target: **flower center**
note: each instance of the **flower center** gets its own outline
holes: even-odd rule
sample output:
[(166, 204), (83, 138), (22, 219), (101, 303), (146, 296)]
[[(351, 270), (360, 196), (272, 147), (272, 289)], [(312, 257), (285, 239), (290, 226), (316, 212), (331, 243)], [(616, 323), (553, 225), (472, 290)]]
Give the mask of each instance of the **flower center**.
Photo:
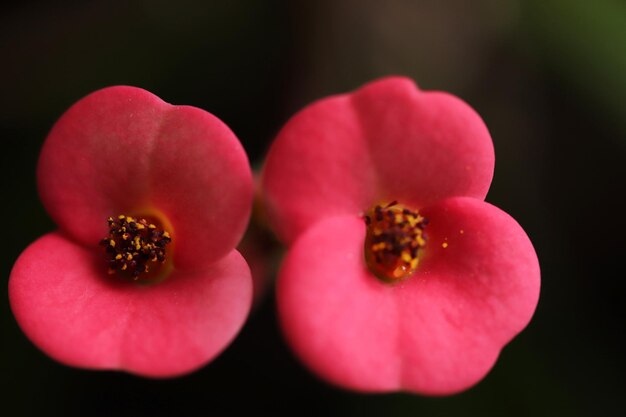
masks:
[(399, 205), (397, 200), (385, 205), (376, 205), (366, 213), (364, 217), (367, 228), (365, 243), (365, 258), (370, 271), (383, 281), (394, 282), (409, 276), (414, 273), (418, 265), (421, 250), (426, 244), (426, 237), (423, 230), (429, 221), (417, 212)]
[(111, 217), (108, 218), (109, 231), (108, 236), (101, 240), (100, 244), (105, 247), (106, 254), (109, 268), (107, 273), (112, 274), (118, 273), (135, 281), (151, 282), (163, 279), (164, 266), (166, 262), (166, 247), (171, 241), (171, 237), (168, 231), (164, 230), (156, 219), (137, 218), (124, 215), (120, 215), (115, 218)]

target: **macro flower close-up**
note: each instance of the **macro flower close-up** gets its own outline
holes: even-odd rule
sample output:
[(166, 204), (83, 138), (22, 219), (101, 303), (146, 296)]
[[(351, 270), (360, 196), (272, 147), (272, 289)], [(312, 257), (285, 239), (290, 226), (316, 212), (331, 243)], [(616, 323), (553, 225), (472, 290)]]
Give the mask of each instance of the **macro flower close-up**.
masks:
[(409, 78), (391, 77), (371, 82), (352, 93), (324, 98), (303, 109), (286, 123), (269, 150), (261, 182), (268, 216), (277, 236), (289, 246), (277, 282), (278, 315), (286, 338), (298, 357), (319, 377), (343, 388), (366, 392), (404, 391), (432, 395), (446, 395), (462, 391), (478, 383), (494, 365), (503, 347), (528, 324), (538, 303), (540, 280), (539, 264), (532, 244), (520, 225), (505, 212), (484, 201), (494, 172), (494, 149), (489, 132), (478, 114), (461, 100), (447, 93), (420, 91)]
[(28, 338), (47, 355), (66, 365), (91, 369), (120, 370), (144, 376), (171, 377), (194, 371), (215, 358), (236, 336), (250, 311), (252, 286), (248, 265), (235, 248), (244, 233), (250, 213), (253, 185), (247, 156), (235, 135), (224, 123), (206, 111), (194, 107), (170, 105), (142, 88), (115, 86), (96, 91), (74, 104), (54, 125), (45, 142), (38, 162), (37, 177), (40, 198), (59, 229), (36, 240), (18, 257), (9, 280), (9, 300), (17, 322)]

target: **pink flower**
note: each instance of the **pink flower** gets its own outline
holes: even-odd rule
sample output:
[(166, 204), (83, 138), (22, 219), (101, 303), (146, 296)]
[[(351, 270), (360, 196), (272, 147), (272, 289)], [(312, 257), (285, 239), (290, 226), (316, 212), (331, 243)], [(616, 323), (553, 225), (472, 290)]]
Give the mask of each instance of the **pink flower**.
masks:
[(270, 149), (264, 172), (263, 184), (268, 214), (278, 234), (290, 247), (278, 277), (277, 296), (279, 315), (286, 338), (302, 361), (319, 376), (339, 386), (365, 392), (405, 391), (434, 395), (452, 394), (468, 388), (480, 381), (494, 364), (502, 348), (528, 324), (538, 301), (540, 278), (538, 261), (532, 245), (522, 228), (503, 211), (483, 201), (492, 179), (494, 160), (492, 140), (480, 117), (466, 103), (446, 93), (419, 91), (411, 80), (395, 77), (372, 82), (355, 92), (323, 99), (302, 110), (287, 123)]
[(199, 108), (169, 105), (144, 89), (120, 86), (97, 91), (72, 106), (53, 127), (44, 145), (38, 167), (38, 186), (46, 209), (60, 229), (42, 237), (29, 246), (17, 260), (10, 276), (9, 293), (12, 310), (24, 333), (45, 353), (64, 364), (91, 369), (118, 369), (145, 376), (166, 377), (188, 373), (208, 363), (232, 341), (247, 317), (251, 302), (252, 288), (249, 267), (235, 248), (244, 231), (250, 212), (253, 188), (249, 165), (244, 151), (234, 134), (217, 118)]

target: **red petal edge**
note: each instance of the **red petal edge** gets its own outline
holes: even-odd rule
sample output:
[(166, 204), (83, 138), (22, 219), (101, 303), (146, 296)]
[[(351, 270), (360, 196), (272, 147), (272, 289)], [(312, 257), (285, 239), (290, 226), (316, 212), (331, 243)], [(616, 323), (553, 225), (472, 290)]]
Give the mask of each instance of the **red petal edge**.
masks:
[(165, 281), (155, 285), (139, 286), (102, 273), (104, 261), (79, 245), (73, 243), (57, 232), (42, 237), (27, 248), (18, 259), (11, 273), (9, 284), (9, 296), (12, 309), (19, 325), (32, 342), (51, 357), (65, 364), (84, 368), (122, 370), (143, 376), (158, 377), (172, 377), (196, 370), (215, 358), (234, 338), (244, 323), (251, 305), (252, 287), (249, 268), (239, 253), (233, 250), (225, 257), (204, 270), (191, 273), (175, 271)]
[(428, 227), (429, 238), (424, 259), (415, 275), (395, 285), (384, 284), (369, 273), (363, 259), (363, 244), (365, 229), (362, 219), (351, 217), (330, 218), (319, 222), (298, 238), (288, 253), (280, 273), (277, 291), (280, 319), (287, 339), (303, 362), (324, 379), (343, 387), (368, 392), (406, 391), (431, 395), (447, 395), (465, 390), (480, 381), (493, 366), (502, 347), (526, 326), (533, 314), (538, 300), (540, 277), (537, 257), (527, 235), (512, 218), (492, 205), (470, 198), (451, 198), (424, 210), (431, 221)]

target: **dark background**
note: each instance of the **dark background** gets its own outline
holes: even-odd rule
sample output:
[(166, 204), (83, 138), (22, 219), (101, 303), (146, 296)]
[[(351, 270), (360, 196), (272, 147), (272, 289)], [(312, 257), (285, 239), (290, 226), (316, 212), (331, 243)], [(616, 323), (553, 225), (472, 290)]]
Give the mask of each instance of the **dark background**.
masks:
[(453, 397), (431, 398), (401, 394), (359, 395), (330, 387), (309, 374), (291, 354), (277, 329), (273, 294), (269, 291), (230, 348), (210, 365), (191, 375), (173, 380), (154, 381), (114, 372), (91, 372), (64, 367), (47, 358), (26, 339), (12, 317), (5, 289), (1, 302), (0, 415), (112, 415), (116, 416), (203, 415), (412, 415), (600, 416), (623, 415), (625, 394), (624, 327), (626, 212), (626, 3), (618, 0), (444, 1), (374, 0), (320, 1), (95, 1), (9, 2), (0, 7), (0, 125), (2, 181), (0, 274), (6, 285), (13, 262), (28, 244), (55, 227), (41, 206), (35, 186), (35, 170), (39, 150), (50, 127), (71, 104), (92, 91), (119, 83), (146, 88), (170, 103), (195, 105), (210, 111), (227, 123), (242, 141), (253, 163), (258, 163), (277, 130), (296, 111), (318, 97), (351, 90), (376, 77), (392, 74), (410, 75), (422, 88), (447, 90), (465, 99), (482, 115), (492, 134), (496, 150), (495, 178), (487, 200), (505, 210), (518, 220), (533, 240), (542, 268), (542, 292), (537, 312), (529, 327), (505, 349), (493, 371), (473, 389)]

